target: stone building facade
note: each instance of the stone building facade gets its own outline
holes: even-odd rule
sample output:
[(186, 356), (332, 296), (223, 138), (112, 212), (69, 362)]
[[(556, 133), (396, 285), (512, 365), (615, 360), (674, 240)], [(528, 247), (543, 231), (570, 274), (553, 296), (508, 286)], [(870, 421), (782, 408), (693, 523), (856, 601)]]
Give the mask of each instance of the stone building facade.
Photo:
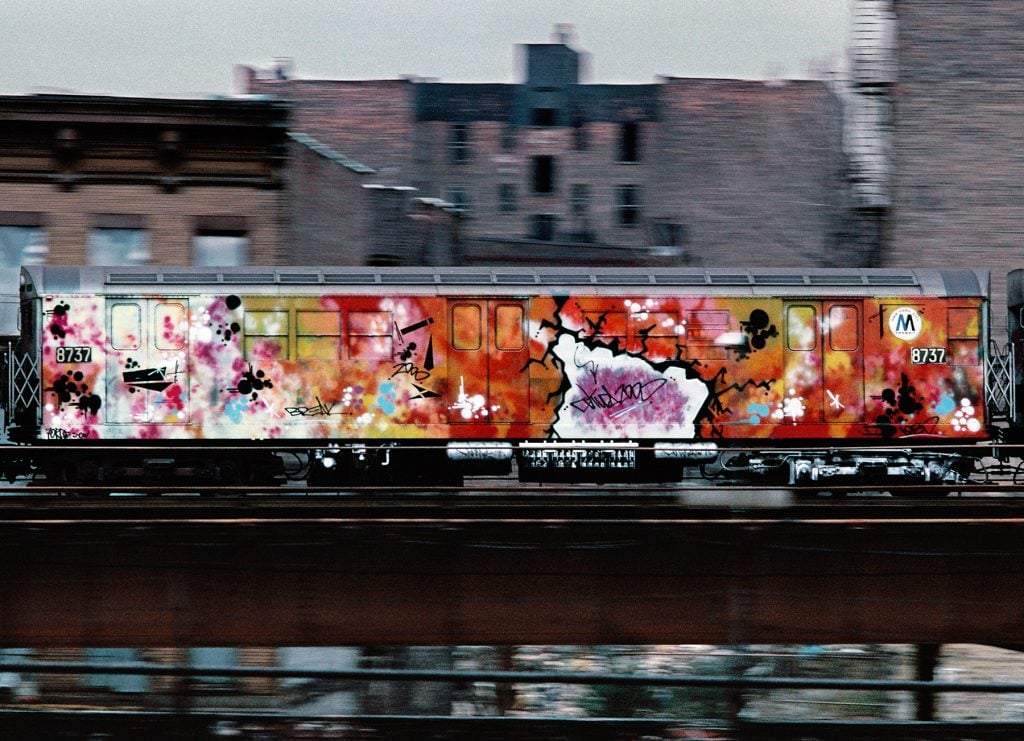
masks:
[(84, 95), (0, 96), (0, 262), (9, 266), (33, 262), (113, 264), (211, 264), (278, 263), (284, 258), (283, 228), (287, 217), (282, 171), (287, 155), (288, 105), (279, 101), (143, 99)]

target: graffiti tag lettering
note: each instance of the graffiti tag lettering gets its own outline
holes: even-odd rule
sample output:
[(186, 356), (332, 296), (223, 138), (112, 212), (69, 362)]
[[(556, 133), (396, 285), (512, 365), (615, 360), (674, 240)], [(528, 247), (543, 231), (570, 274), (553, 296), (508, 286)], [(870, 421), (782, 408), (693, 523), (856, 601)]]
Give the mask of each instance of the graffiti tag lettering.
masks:
[(60, 428), (47, 428), (47, 437), (51, 440), (62, 440), (85, 439), (87, 438), (87, 432), (75, 432)]
[(582, 397), (570, 403), (574, 408), (580, 411), (585, 411), (589, 409), (613, 409), (634, 402), (628, 408), (633, 409), (636, 405), (646, 403), (668, 382), (666, 378), (656, 378), (645, 382), (638, 382), (630, 384), (622, 384), (613, 391), (602, 385), (599, 389), (587, 391), (581, 388)]
[(416, 381), (422, 382), (430, 377), (430, 372), (422, 369), (410, 362), (404, 362), (402, 363), (397, 363), (393, 365), (393, 372), (390, 378), (404, 374), (410, 375)]
[(339, 402), (333, 402), (327, 405), (318, 398), (320, 397), (315, 397), (316, 401), (315, 405), (305, 406), (286, 407), (285, 410), (288, 415), (294, 417), (329, 416), (333, 414), (341, 415), (347, 413), (343, 410), (336, 412), (333, 411)]

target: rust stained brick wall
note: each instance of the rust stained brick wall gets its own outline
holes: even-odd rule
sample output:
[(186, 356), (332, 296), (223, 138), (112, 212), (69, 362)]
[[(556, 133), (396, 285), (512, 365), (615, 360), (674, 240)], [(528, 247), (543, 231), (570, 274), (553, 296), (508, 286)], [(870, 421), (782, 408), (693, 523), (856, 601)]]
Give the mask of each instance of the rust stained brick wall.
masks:
[(167, 192), (156, 186), (116, 184), (85, 184), (68, 191), (52, 184), (0, 182), (0, 211), (41, 213), (50, 250), (47, 261), (53, 264), (85, 264), (87, 257), (87, 242), (94, 215), (101, 214), (141, 215), (148, 231), (153, 264), (189, 264), (192, 260), (192, 241), (198, 217), (231, 215), (244, 218), (250, 240), (249, 261), (253, 264), (277, 264), (282, 260), (283, 203), (281, 190), (219, 186), (187, 188)]
[(989, 267), (993, 272), (993, 329), (1004, 330), (1005, 271), (1024, 266), (1024, 251), (1021, 247), (1024, 212), (1024, 4), (1016, 0), (980, 0), (970, 3), (900, 0), (896, 2), (899, 73), (894, 92), (894, 196), (886, 263), (901, 266), (944, 266)]

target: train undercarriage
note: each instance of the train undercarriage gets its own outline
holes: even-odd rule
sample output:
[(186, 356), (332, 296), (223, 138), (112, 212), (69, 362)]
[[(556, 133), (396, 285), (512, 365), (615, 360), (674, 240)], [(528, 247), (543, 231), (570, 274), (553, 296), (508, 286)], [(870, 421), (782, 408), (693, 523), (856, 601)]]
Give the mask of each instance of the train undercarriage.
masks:
[(945, 449), (907, 447), (766, 449), (720, 448), (713, 442), (699, 441), (688, 443), (617, 441), (454, 441), (439, 445), (363, 442), (316, 447), (281, 447), (237, 446), (184, 447), (96, 446), (89, 448), (6, 446), (0, 448), (0, 475), (11, 481), (26, 480), (38, 485), (71, 491), (101, 491), (128, 486), (153, 488), (190, 486), (240, 491), (247, 487), (270, 489), (293, 482), (315, 489), (338, 487), (461, 487), (468, 477), (490, 477), (530, 483), (575, 484), (686, 484), (776, 486), (808, 489), (915, 487), (940, 491), (992, 482), (994, 472), (1016, 483), (1021, 466), (1012, 447), (968, 446)]

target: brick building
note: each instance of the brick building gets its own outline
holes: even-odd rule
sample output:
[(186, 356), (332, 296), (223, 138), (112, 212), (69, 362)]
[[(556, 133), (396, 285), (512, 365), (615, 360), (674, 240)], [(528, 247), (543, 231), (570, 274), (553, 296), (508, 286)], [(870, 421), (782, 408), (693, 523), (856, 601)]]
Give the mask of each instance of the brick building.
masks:
[[(242, 93), (269, 95), (293, 103), (293, 130), (374, 171), (373, 185), (414, 187), (407, 195), (447, 200), (465, 213), (461, 234), (465, 262), (581, 262), (589, 264), (671, 263), (796, 265), (863, 264), (871, 255), (873, 244), (863, 245), (849, 186), (843, 143), (843, 105), (831, 85), (821, 81), (763, 82), (661, 78), (650, 84), (621, 85), (591, 84), (585, 80), (585, 57), (572, 46), (569, 29), (559, 26), (551, 43), (523, 45), (521, 83), (452, 84), (423, 79), (349, 81), (296, 79), (287, 64), (268, 70), (239, 67)], [(366, 246), (334, 244), (334, 252), (366, 256)], [(416, 262), (416, 251), (392, 255), (398, 262)]]
[(898, 76), (887, 92), (892, 110), (893, 205), (885, 240), (884, 263), (896, 266), (983, 266), (993, 270), (993, 330), (1006, 330), (999, 305), (1005, 305), (1005, 272), (1024, 265), (1020, 231), (1024, 218), (1024, 40), (1024, 4), (1013, 0), (987, 0), (971, 3), (928, 0), (885, 0), (884, 4), (894, 19)]
[(280, 262), (283, 257), (282, 229), (288, 217), (282, 171), (287, 153), (288, 106), (280, 101), (231, 99), (205, 100), (144, 99), (83, 95), (0, 96), (0, 264), (9, 265), (35, 262), (112, 264), (155, 263), (239, 264)]

